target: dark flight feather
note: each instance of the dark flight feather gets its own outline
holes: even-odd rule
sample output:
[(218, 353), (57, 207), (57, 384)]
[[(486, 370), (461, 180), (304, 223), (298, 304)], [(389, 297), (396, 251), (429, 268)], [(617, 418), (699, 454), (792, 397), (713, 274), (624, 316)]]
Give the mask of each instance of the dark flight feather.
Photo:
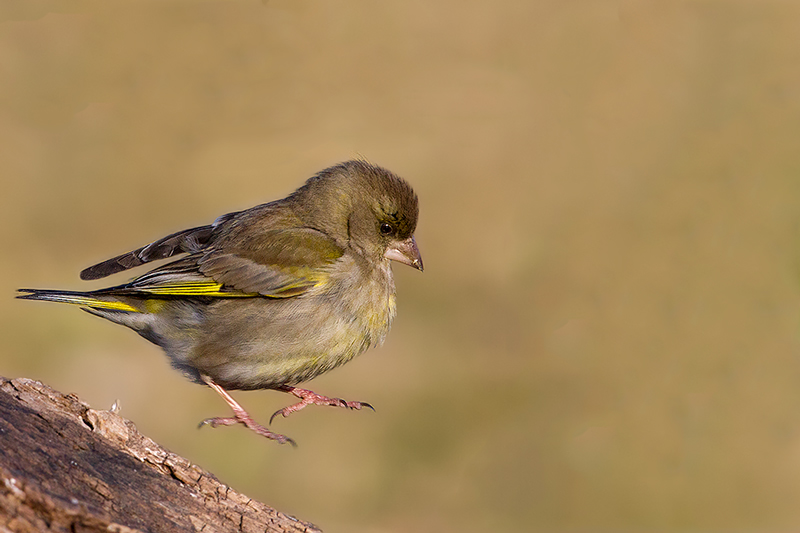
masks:
[(84, 269), (80, 274), (80, 278), (84, 280), (95, 280), (133, 268), (148, 262), (167, 258), (180, 253), (191, 253), (201, 250), (208, 242), (214, 229), (214, 225), (207, 225), (177, 232), (136, 250), (118, 256)]

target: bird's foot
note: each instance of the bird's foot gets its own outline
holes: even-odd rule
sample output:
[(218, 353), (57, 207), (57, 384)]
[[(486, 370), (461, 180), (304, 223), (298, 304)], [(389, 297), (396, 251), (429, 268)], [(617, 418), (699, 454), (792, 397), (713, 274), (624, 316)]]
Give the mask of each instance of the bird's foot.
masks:
[(256, 433), (269, 439), (274, 440), (282, 444), (289, 443), (293, 446), (297, 445), (292, 439), (281, 434), (275, 433), (255, 422), (252, 418), (230, 395), (227, 391), (213, 381), (209, 376), (201, 375), (201, 379), (210, 387), (223, 397), (226, 402), (232, 409), (234, 413), (234, 417), (216, 417), (207, 419), (202, 421), (199, 426), (209, 425), (212, 427), (242, 424)]
[(278, 389), (290, 393), (301, 399), (298, 403), (288, 406), (275, 412), (270, 419), (270, 425), (276, 416), (281, 415), (285, 417), (292, 413), (303, 409), (309, 405), (318, 405), (340, 407), (358, 410), (364, 408), (375, 409), (367, 402), (348, 401), (338, 398), (332, 398), (320, 395), (310, 390), (294, 387), (286, 386)]
[(273, 432), (261, 425), (255, 422), (245, 411), (240, 412), (235, 412), (235, 416), (231, 417), (215, 417), (206, 419), (201, 422), (199, 426), (209, 425), (213, 428), (220, 426), (225, 426), (239, 424), (243, 424), (249, 429), (266, 438), (277, 441), (281, 444), (289, 443), (293, 446), (297, 446), (294, 440), (284, 435)]

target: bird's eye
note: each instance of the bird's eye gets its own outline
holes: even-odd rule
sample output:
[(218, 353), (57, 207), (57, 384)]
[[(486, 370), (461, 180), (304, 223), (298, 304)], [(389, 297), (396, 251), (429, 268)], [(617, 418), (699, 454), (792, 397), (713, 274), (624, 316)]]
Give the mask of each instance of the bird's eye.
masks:
[(394, 230), (391, 224), (386, 223), (382, 223), (380, 227), (380, 232), (385, 235), (389, 235), (389, 234), (393, 233)]

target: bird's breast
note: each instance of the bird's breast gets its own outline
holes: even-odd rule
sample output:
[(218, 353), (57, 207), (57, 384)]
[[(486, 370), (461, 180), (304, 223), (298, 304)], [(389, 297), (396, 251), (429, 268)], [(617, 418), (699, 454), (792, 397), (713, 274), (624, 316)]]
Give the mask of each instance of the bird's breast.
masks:
[(396, 306), (395, 287), (391, 270), (388, 261), (382, 261), (373, 269), (355, 268), (346, 269), (349, 274), (331, 280), (339, 285), (336, 298), (345, 315), (352, 325), (361, 330), (365, 349), (382, 343), (390, 328), (396, 312)]
[(227, 388), (240, 389), (270, 388), (281, 385), (293, 385), (305, 381), (343, 364), (370, 348), (381, 344), (388, 332), (396, 311), (394, 283), (389, 265), (381, 263), (376, 268), (366, 269), (354, 261), (331, 272), (326, 281), (298, 297), (282, 299), (264, 298), (220, 300), (206, 310), (206, 323), (198, 331), (193, 349), (183, 355), (172, 354), (177, 364), (193, 368), (212, 377), (216, 382)]

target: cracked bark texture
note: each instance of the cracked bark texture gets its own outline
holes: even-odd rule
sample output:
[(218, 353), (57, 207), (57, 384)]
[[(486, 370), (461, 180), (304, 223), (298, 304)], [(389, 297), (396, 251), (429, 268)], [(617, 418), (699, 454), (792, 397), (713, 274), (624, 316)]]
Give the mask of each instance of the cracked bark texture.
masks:
[(240, 494), (189, 461), (166, 450), (137, 431), (133, 423), (110, 411), (93, 410), (74, 395), (64, 395), (36, 381), (22, 378), (11, 380), (0, 377), (0, 533), (41, 531), (84, 532), (104, 531), (121, 533), (186, 531), (221, 532), (319, 532), (317, 528)]

